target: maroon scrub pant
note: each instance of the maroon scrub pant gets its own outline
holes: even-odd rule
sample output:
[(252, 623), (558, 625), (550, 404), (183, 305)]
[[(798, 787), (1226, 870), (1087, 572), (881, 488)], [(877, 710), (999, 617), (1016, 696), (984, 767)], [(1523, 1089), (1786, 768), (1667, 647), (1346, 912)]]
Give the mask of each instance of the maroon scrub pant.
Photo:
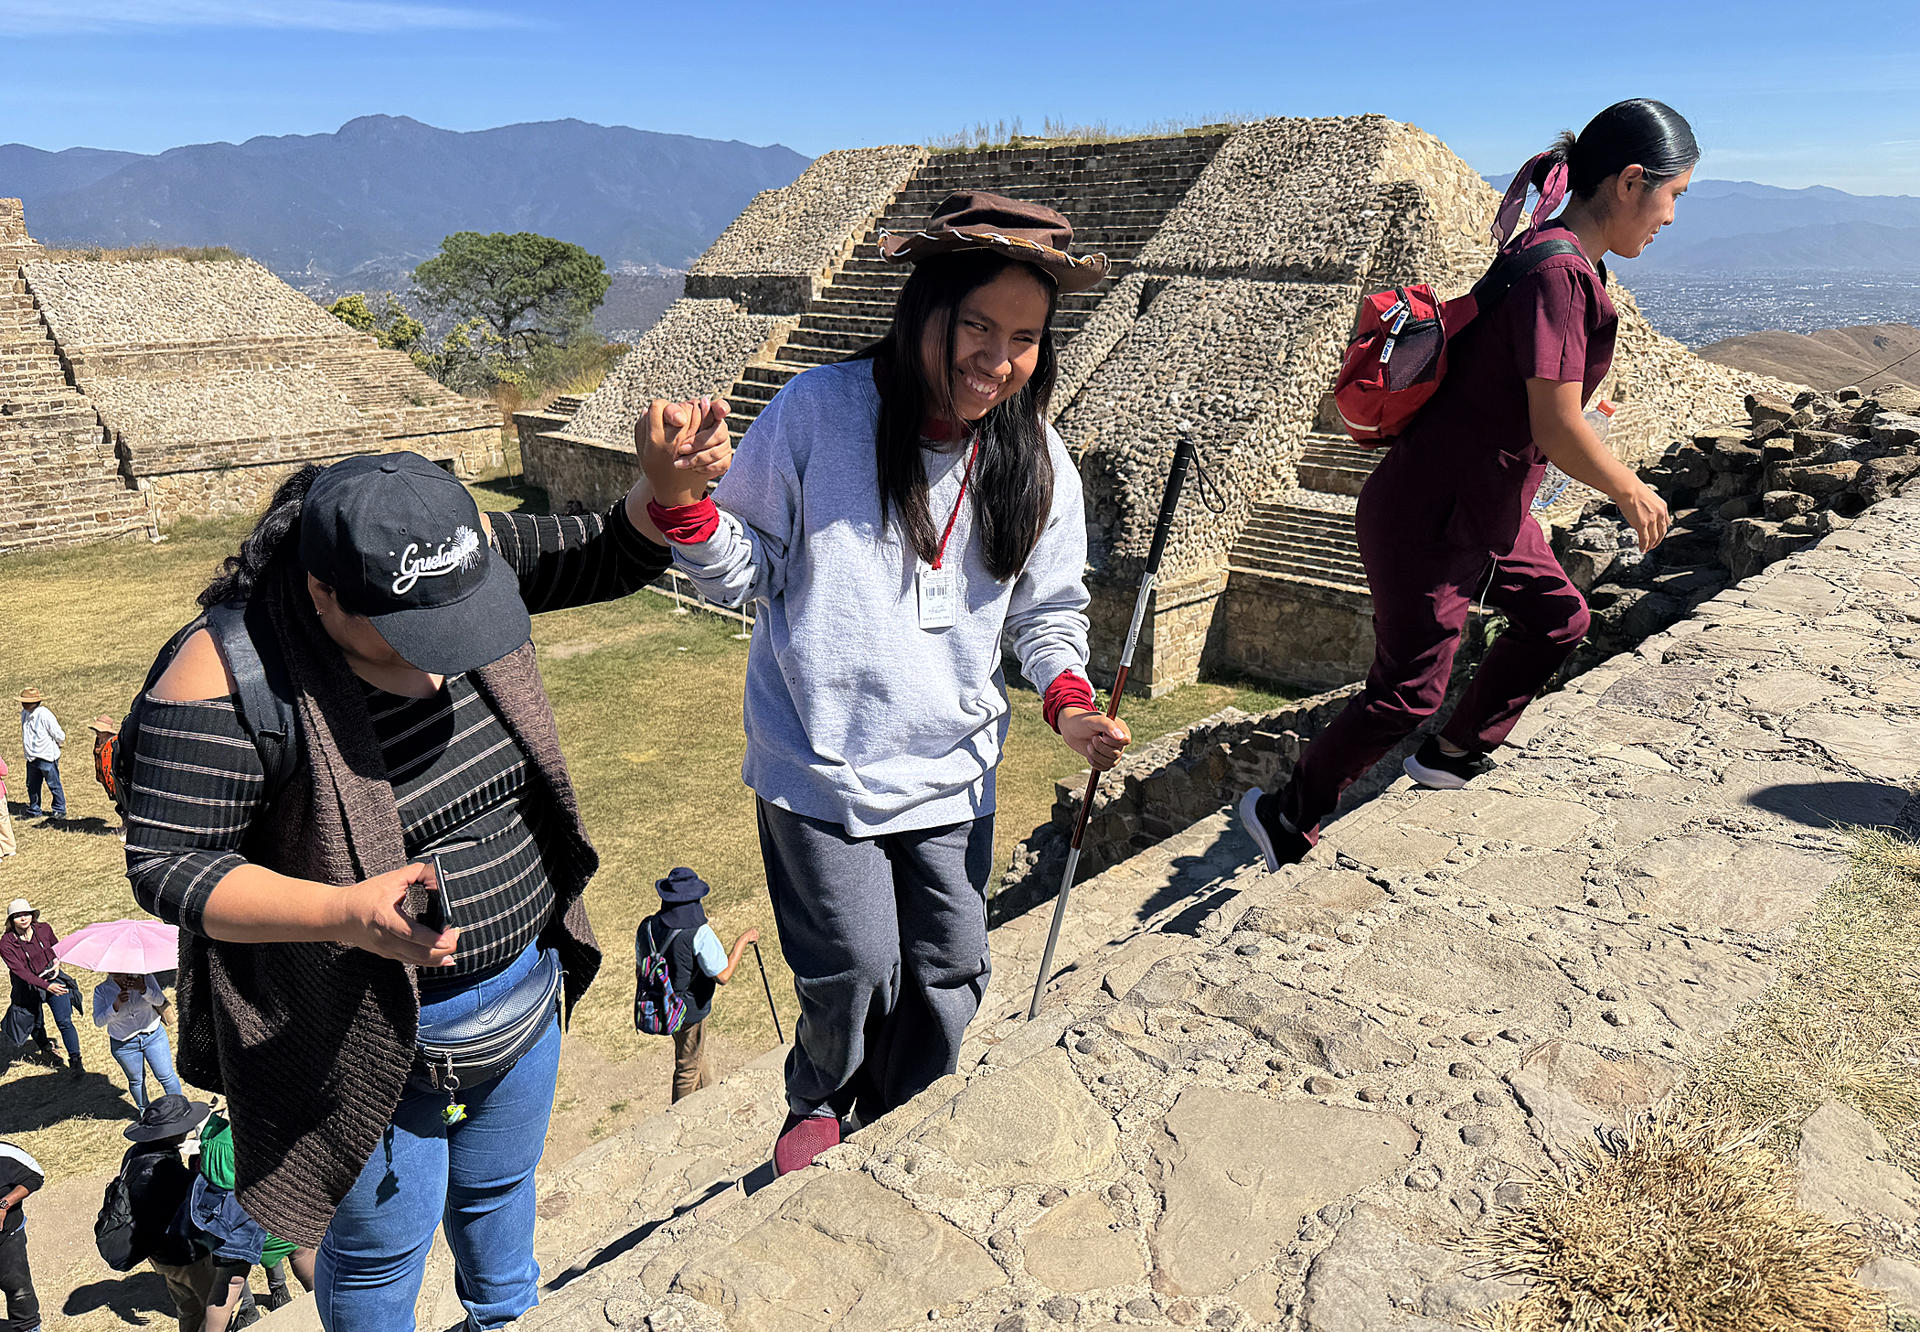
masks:
[(1508, 619), (1440, 735), (1468, 752), (1487, 752), (1503, 740), (1532, 699), (1584, 637), (1590, 622), (1586, 605), (1553, 556), (1537, 523), (1523, 521), (1513, 553), (1493, 559), (1485, 548), (1405, 542), (1403, 525), (1370, 516), (1363, 500), (1357, 533), (1373, 599), (1376, 652), (1364, 689), (1305, 750), (1281, 799), (1281, 811), (1294, 828), (1316, 837), (1318, 824), (1334, 811), (1343, 790), (1430, 717), (1444, 700), (1460, 635), (1476, 595)]

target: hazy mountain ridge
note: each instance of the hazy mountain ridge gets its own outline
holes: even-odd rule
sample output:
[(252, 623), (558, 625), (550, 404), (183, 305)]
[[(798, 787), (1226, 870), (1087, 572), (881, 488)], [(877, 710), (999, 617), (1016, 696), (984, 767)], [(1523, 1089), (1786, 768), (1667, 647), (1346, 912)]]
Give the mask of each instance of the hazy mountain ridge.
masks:
[[(1677, 223), (1634, 261), (1616, 261), (1621, 275), (1631, 287), (1634, 273), (1916, 272), (1920, 270), (1920, 196), (1861, 196), (1825, 186), (1792, 189), (1744, 181), (1696, 179), (1677, 209)], [(1504, 189), (1512, 173), (1487, 179), (1497, 188)]]
[(1905, 324), (1882, 324), (1822, 330), (1809, 334), (1768, 331), (1727, 338), (1699, 349), (1702, 358), (1753, 372), (1780, 377), (1826, 390), (1852, 384), (1870, 391), (1890, 384), (1920, 387), (1920, 328)]
[(54, 245), (232, 245), (305, 288), (339, 289), (346, 275), (410, 270), (454, 230), (533, 230), (581, 244), (616, 269), (627, 265), (684, 269), (757, 193), (789, 183), (810, 159), (779, 145), (761, 147), (568, 120), (528, 123), (470, 132), (440, 130), (405, 117), (366, 116), (331, 134), (256, 137), (241, 143), (194, 144), (149, 156), (80, 148), (51, 153), (17, 144), (0, 145), (0, 196), (21, 196), (35, 238)]

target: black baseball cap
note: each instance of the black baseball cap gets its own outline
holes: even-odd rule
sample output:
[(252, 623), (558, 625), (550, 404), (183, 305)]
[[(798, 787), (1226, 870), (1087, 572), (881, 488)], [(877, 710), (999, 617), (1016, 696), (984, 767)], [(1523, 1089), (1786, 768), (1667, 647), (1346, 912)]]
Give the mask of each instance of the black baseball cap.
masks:
[(531, 622), (513, 572), (492, 549), (485, 524), (467, 488), (443, 468), (413, 452), (353, 456), (326, 467), (315, 479), (302, 505), (299, 551), (304, 570), (333, 589), (344, 610), (365, 616), (403, 659), (420, 670), (445, 676), (469, 671), (501, 659), (530, 640)]

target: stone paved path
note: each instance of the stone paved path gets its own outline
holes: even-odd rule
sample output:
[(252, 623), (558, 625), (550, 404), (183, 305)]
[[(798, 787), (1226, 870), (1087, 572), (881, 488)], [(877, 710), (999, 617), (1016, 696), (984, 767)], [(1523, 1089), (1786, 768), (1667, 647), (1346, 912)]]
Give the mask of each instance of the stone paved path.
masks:
[[(1843, 824), (1899, 822), (1920, 767), (1920, 499), (1876, 505), (1852, 528), (1705, 603), (1693, 617), (1537, 706), (1497, 774), (1458, 794), (1395, 789), (1334, 826), (1310, 863), (1272, 876), (1239, 869), (1246, 845), (1221, 817), (1077, 890), (1071, 956), (1036, 1023), (996, 1017), (1021, 1006), (1046, 922), (1039, 912), (996, 935), (998, 979), (978, 1040), (981, 1058), (833, 1153), (823, 1167), (652, 1227), (522, 1321), (533, 1328), (886, 1329), (936, 1321), (964, 1329), (1140, 1326), (1437, 1332), (1510, 1290), (1469, 1276), (1440, 1240), (1474, 1223), (1515, 1176), (1548, 1167), (1572, 1142), (1659, 1099), (1773, 977), (1772, 950), (1844, 864)], [(1837, 1109), (1810, 1122), (1802, 1152), (1867, 1158), (1884, 1147)], [(660, 1160), (647, 1166), (686, 1191), (727, 1176), (724, 1149), (708, 1165)], [(1886, 1181), (1843, 1205), (1872, 1210), (1900, 1191)]]

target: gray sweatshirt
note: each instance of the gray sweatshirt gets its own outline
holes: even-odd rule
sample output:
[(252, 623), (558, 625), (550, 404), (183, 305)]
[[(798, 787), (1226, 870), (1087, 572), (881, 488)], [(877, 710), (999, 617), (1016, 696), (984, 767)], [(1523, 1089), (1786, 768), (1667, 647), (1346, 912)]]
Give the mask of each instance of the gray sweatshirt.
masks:
[[(841, 825), (861, 837), (953, 824), (991, 813), (1009, 709), (1001, 669), (1003, 629), (1027, 678), (1043, 692), (1060, 672), (1087, 670), (1086, 524), (1078, 470), (1055, 431), (1046, 430), (1055, 475), (1051, 512), (1024, 569), (1010, 582), (995, 581), (984, 564), (969, 492), (955, 522), (944, 563), (956, 576), (955, 623), (942, 629), (923, 629), (915, 577), (922, 566), (891, 521), (882, 527), (874, 443), (879, 403), (870, 361), (820, 366), (792, 379), (751, 426), (716, 493), (721, 525), (709, 540), (675, 547), (675, 559), (708, 599), (727, 605), (757, 604), (746, 680), (744, 781), (763, 799), (799, 814)], [(969, 449), (926, 451), (930, 511), (938, 533), (954, 511)]]

